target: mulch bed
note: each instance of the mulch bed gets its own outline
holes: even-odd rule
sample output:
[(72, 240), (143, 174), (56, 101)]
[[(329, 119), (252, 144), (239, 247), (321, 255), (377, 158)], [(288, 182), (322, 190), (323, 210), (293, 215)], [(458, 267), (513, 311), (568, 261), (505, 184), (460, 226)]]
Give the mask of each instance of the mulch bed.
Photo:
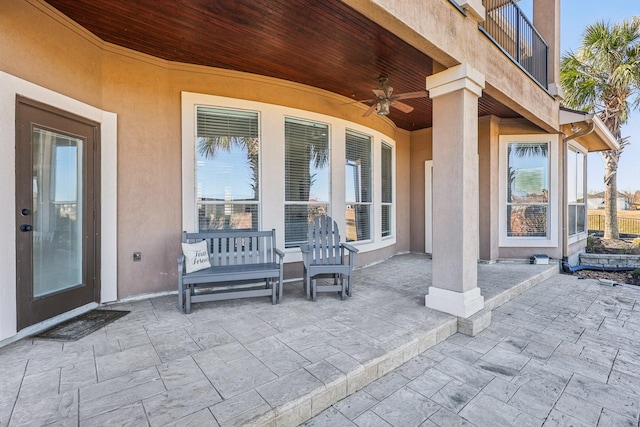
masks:
[[(632, 239), (606, 239), (590, 236), (587, 245), (586, 252), (597, 254), (619, 254), (640, 255), (640, 247), (634, 245)], [(582, 270), (575, 273), (580, 279), (603, 279), (612, 280), (617, 282), (640, 286), (640, 278), (634, 278), (631, 271), (612, 272), (591, 270)]]
[(634, 246), (633, 239), (607, 239), (590, 236), (588, 239), (586, 250), (587, 253), (602, 254), (619, 254), (640, 255), (640, 246)]

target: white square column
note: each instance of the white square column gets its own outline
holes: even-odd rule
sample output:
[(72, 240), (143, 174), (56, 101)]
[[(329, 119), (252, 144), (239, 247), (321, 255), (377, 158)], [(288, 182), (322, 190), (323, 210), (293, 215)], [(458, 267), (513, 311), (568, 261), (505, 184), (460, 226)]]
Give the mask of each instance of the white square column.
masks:
[(484, 308), (484, 299), (477, 285), (478, 236), (478, 101), (485, 83), (484, 76), (468, 64), (461, 64), (426, 78), (426, 85), (433, 102), (433, 240), (432, 285), (425, 299), (426, 306), (461, 317), (468, 317)]

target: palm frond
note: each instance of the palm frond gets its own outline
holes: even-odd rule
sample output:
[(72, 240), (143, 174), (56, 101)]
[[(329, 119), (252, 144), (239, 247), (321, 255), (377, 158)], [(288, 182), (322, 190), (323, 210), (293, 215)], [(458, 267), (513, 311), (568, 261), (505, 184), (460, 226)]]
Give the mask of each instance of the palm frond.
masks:
[(614, 24), (599, 21), (586, 27), (584, 31), (581, 44), (577, 51), (564, 54), (561, 61), (561, 75), (560, 82), (566, 95), (564, 104), (569, 107), (598, 113), (612, 133), (620, 140), (620, 128), (627, 121), (630, 110), (640, 107), (640, 19), (633, 19)]

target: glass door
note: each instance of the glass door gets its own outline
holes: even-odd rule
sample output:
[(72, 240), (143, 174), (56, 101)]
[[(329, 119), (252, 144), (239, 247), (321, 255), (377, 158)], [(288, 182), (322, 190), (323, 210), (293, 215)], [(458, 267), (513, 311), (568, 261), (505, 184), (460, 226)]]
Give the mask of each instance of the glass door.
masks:
[(19, 99), (17, 106), (16, 180), (17, 222), (17, 263), (18, 325), (20, 329), (83, 305), (98, 300), (99, 283), (96, 278), (96, 242), (97, 220), (95, 216), (97, 199), (95, 192), (95, 154), (97, 150), (97, 125), (29, 101)]

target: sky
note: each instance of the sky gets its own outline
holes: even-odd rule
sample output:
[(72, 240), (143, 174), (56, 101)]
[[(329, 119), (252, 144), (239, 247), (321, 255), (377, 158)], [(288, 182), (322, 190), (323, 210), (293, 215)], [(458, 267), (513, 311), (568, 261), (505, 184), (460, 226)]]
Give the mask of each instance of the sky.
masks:
[[(587, 26), (599, 21), (617, 23), (635, 16), (640, 16), (640, 0), (561, 0), (561, 54), (578, 49), (582, 39), (582, 33)], [(622, 127), (622, 136), (629, 136), (630, 143), (623, 152), (619, 164), (617, 182), (619, 191), (633, 191), (640, 190), (640, 111), (636, 110), (630, 116), (627, 124)], [(604, 191), (604, 163), (602, 155), (598, 153), (591, 153), (588, 157), (587, 187), (589, 192), (594, 191)], [(534, 0), (521, 0), (518, 4), (528, 17), (533, 21), (532, 5)]]

